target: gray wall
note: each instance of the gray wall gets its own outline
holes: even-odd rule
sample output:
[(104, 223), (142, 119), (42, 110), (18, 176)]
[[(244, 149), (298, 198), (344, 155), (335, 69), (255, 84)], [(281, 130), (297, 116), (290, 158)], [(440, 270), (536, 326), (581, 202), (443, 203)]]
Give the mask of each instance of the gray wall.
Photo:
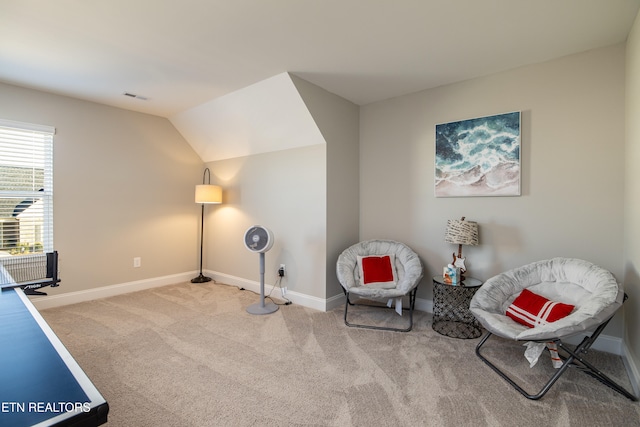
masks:
[[(480, 224), (480, 246), (463, 248), (470, 275), (484, 279), (504, 270), (537, 260), (558, 256), (574, 257), (589, 260), (613, 272), (619, 281), (623, 279), (624, 128), (625, 46), (617, 45), (452, 85), (416, 93), (361, 107), (360, 156), (360, 238), (365, 239), (377, 237), (395, 238), (413, 246), (426, 264), (427, 270), (417, 297), (432, 299), (430, 277), (441, 272), (442, 267), (451, 261), (451, 253), (458, 248), (445, 243), (443, 237), (447, 219), (466, 217)], [(522, 195), (518, 197), (434, 198), (434, 134), (436, 124), (511, 111), (522, 111)], [(607, 334), (622, 337), (621, 320), (617, 319), (609, 327)]]
[(249, 226), (259, 224), (271, 229), (275, 237), (274, 247), (266, 254), (265, 284), (276, 284), (276, 272), (280, 264), (286, 264), (287, 274), (282, 283), (290, 291), (317, 299), (320, 306), (324, 306), (325, 300), (342, 293), (335, 275), (335, 262), (339, 253), (347, 246), (358, 241), (358, 191), (358, 107), (347, 101), (299, 78), (291, 76), (295, 85), (325, 140), (323, 144), (212, 162), (208, 163), (216, 182), (224, 188), (224, 205), (207, 207), (206, 238), (207, 250), (205, 256), (207, 269), (231, 278), (259, 281), (258, 255), (248, 252), (243, 244), (242, 237)]
[[(46, 290), (52, 295), (165, 276), (196, 270), (198, 260), (197, 246), (199, 215), (198, 207), (193, 201), (194, 185), (201, 180), (202, 161), (167, 119), (4, 84), (0, 84), (0, 118), (54, 126), (56, 130), (54, 142), (54, 245), (60, 254), (61, 287)], [(133, 257), (142, 257), (142, 267), (133, 269)]]
[(638, 165), (640, 161), (640, 118), (640, 12), (627, 41), (626, 72), (626, 139), (625, 214), (625, 233), (624, 237), (625, 257), (625, 276), (624, 285), (629, 298), (624, 308), (625, 318), (625, 333), (628, 352), (634, 362), (636, 379), (640, 379), (640, 333), (640, 268), (640, 169)]
[(268, 228), (274, 233), (274, 246), (266, 255), (265, 284), (275, 284), (278, 265), (286, 264), (287, 274), (283, 283), (289, 290), (320, 298), (325, 298), (326, 208), (326, 153), (324, 144), (317, 145), (207, 163), (212, 173), (212, 181), (223, 187), (223, 205), (207, 206), (205, 267), (210, 270), (240, 278), (259, 282), (259, 256), (247, 250), (243, 242), (243, 235), (249, 227), (258, 224)]
[(326, 256), (326, 298), (343, 295), (342, 289), (336, 277), (335, 266), (339, 255), (345, 248), (359, 241), (359, 107), (352, 103), (302, 79), (292, 75), (292, 79), (325, 140), (327, 157), (326, 174), (327, 249)]
[[(640, 102), (638, 75), (639, 41), (637, 21), (627, 46), (614, 46), (368, 105), (359, 109), (360, 132), (352, 125), (359, 115), (355, 106), (308, 83), (293, 78), (328, 144), (209, 163), (215, 181), (225, 188), (225, 205), (207, 207), (205, 268), (258, 281), (257, 257), (242, 246), (241, 238), (247, 227), (257, 222), (273, 228), (277, 244), (267, 257), (271, 283), (280, 262), (288, 265), (288, 289), (320, 299), (329, 298), (339, 293), (333, 272), (334, 259), (341, 248), (357, 239), (391, 238), (407, 242), (421, 255), (427, 269), (418, 297), (431, 300), (430, 275), (437, 274), (456, 248), (442, 242), (446, 219), (465, 216), (480, 223), (481, 246), (464, 249), (470, 273), (484, 280), (499, 271), (539, 259), (561, 255), (588, 259), (610, 269), (624, 283), (631, 298), (626, 309), (627, 340), (637, 363), (640, 343), (633, 332), (639, 325), (640, 294), (636, 216), (640, 213), (637, 184), (638, 126), (634, 121)], [(55, 126), (55, 243), (61, 254), (63, 285), (51, 293), (62, 293), (192, 271), (198, 267), (199, 206), (193, 203), (193, 185), (201, 181), (203, 164), (166, 119), (141, 114), (0, 83), (0, 117)], [(522, 146), (523, 192), (521, 197), (487, 198), (435, 198), (433, 193), (434, 127), (438, 123), (516, 110), (523, 112)], [(620, 315), (606, 333), (623, 336)], [(143, 257), (141, 269), (132, 267), (133, 256)], [(625, 139), (625, 66), (626, 72), (626, 144)]]

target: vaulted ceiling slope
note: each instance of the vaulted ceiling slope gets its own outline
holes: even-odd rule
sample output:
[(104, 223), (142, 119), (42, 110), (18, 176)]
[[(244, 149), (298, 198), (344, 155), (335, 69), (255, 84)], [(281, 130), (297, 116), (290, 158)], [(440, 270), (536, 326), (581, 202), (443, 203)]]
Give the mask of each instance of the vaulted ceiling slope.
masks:
[(227, 159), (324, 143), (324, 139), (288, 73), (280, 74), (169, 117), (172, 123), (205, 162)]
[(170, 117), (287, 71), (360, 105), (625, 41), (640, 4), (640, 0), (545, 0), (525, 1), (503, 0), (326, 0), (318, 1), (280, 0), (192, 0), (170, 1), (144, 0), (0, 0), (0, 81), (156, 115)]

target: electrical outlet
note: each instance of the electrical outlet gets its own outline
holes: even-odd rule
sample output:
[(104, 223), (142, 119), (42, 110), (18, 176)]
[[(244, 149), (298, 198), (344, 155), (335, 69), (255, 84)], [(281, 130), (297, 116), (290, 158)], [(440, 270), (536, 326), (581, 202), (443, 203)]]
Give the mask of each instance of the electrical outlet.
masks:
[(141, 266), (141, 258), (139, 257), (134, 257), (133, 260), (133, 267), (136, 268), (142, 267)]
[(280, 266), (278, 272), (279, 277), (284, 277), (286, 269), (285, 268), (285, 264), (280, 264)]

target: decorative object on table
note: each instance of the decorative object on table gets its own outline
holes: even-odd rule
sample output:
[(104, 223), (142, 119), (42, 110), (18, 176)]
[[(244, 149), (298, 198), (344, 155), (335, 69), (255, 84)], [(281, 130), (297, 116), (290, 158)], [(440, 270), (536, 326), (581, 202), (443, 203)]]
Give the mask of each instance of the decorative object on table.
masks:
[(278, 310), (278, 306), (272, 302), (265, 303), (264, 277), (265, 275), (265, 253), (273, 247), (274, 239), (273, 234), (268, 228), (258, 225), (254, 225), (245, 232), (244, 239), (245, 246), (249, 251), (259, 253), (260, 257), (260, 299), (258, 303), (253, 304), (246, 308), (246, 311), (251, 314), (258, 315), (269, 314)]
[(520, 143), (521, 139), (521, 116), (520, 111), (436, 125), (435, 134), (435, 197), (491, 196), (520, 196), (521, 164)]
[[(192, 283), (203, 283), (211, 281), (211, 278), (203, 275), (203, 249), (204, 227), (204, 212), (205, 204), (218, 204), (222, 203), (222, 190), (220, 186), (210, 184), (210, 172), (209, 168), (206, 168), (203, 174), (203, 181), (202, 185), (196, 185), (195, 194), (195, 202), (201, 204), (201, 211), (200, 256), (200, 265), (199, 276), (191, 280)], [(208, 183), (205, 185), (205, 180), (208, 174)]]
[(447, 265), (449, 266), (443, 268), (443, 277), (444, 283), (449, 284), (456, 284), (460, 283), (461, 279), (461, 273), (460, 268), (456, 267), (452, 264)]
[(453, 253), (453, 267), (460, 268), (461, 276), (461, 280), (464, 280), (464, 274), (467, 270), (465, 264), (466, 259), (462, 255), (462, 245), (478, 245), (479, 241), (478, 236), (478, 225), (476, 222), (466, 221), (464, 216), (459, 220), (448, 220), (445, 236), (445, 242), (459, 245), (458, 250), (458, 254)]
[[(610, 272), (587, 261), (568, 258), (555, 258), (536, 262), (502, 273), (487, 280), (470, 301), (469, 310), (488, 332), (475, 348), (477, 356), (526, 398), (534, 400), (540, 399), (569, 367), (576, 367), (634, 402), (639, 399), (586, 360), (585, 356), (613, 316), (622, 305), (626, 297), (621, 286)], [(492, 335), (508, 340), (517, 340), (528, 347), (533, 346), (536, 354), (527, 356), (527, 360), (535, 359), (548, 343), (554, 344), (562, 361), (561, 366), (537, 394), (529, 394), (509, 376), (507, 368), (500, 367), (480, 353), (481, 349)], [(565, 318), (561, 312), (553, 313), (553, 321), (548, 315), (544, 321), (525, 322), (526, 326), (516, 322), (506, 311), (515, 309), (521, 313), (531, 310), (540, 296), (552, 301), (576, 306)], [(586, 335), (577, 346), (567, 345), (562, 341), (578, 334)], [(536, 295), (527, 295), (507, 306), (514, 296), (518, 299), (526, 289)], [(493, 340), (493, 346), (501, 346), (503, 340)]]
[[(344, 250), (338, 257), (336, 268), (336, 274), (346, 296), (344, 319), (345, 324), (350, 327), (354, 327), (404, 332), (411, 331), (413, 324), (413, 317), (417, 288), (423, 274), (423, 266), (417, 254), (405, 244), (390, 240), (368, 240), (353, 245)], [(395, 303), (395, 311), (401, 316), (403, 312), (403, 299), (406, 295), (409, 300), (409, 320), (399, 327), (381, 326), (370, 324), (357, 324), (348, 322), (348, 312), (349, 306), (369, 306), (378, 309), (390, 307)], [(386, 306), (374, 305), (367, 302), (387, 304)], [(366, 303), (360, 303), (359, 300), (366, 300)], [(350, 298), (357, 298), (353, 303)]]

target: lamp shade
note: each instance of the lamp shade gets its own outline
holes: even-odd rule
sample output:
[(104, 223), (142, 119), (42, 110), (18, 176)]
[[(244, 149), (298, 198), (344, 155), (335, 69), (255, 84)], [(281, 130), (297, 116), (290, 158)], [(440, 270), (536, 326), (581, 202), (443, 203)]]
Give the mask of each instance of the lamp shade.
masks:
[(447, 228), (445, 236), (445, 242), (448, 243), (466, 245), (478, 245), (479, 241), (478, 236), (478, 226), (476, 222), (461, 220), (447, 220)]
[(207, 184), (200, 185), (196, 185), (195, 196), (195, 202), (202, 204), (218, 204), (222, 203), (222, 189), (220, 186)]

